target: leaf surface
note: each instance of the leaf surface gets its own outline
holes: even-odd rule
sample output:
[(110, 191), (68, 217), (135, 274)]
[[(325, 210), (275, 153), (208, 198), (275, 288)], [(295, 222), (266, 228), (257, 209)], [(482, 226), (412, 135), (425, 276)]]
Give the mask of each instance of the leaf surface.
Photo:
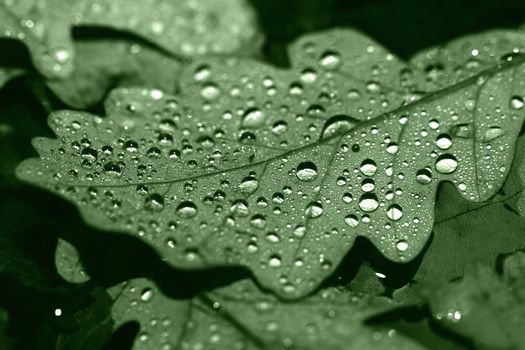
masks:
[[(212, 66), (201, 65), (190, 73), (180, 97), (167, 96), (158, 90), (124, 89), (114, 91), (106, 102), (106, 117), (68, 111), (53, 114), (48, 122), (60, 139), (37, 139), (34, 143), (42, 158), (26, 160), (18, 169), (19, 177), (56, 192), (77, 204), (87, 222), (101, 228), (134, 234), (151, 243), (172, 265), (188, 267), (227, 265), (246, 265), (263, 285), (286, 297), (300, 297), (312, 291), (334, 270), (358, 236), (367, 237), (387, 258), (401, 263), (413, 259), (424, 247), (434, 224), (434, 200), (439, 183), (452, 182), (464, 198), (478, 203), (494, 196), (507, 177), (513, 156), (514, 144), (524, 117), (525, 69), (522, 56), (511, 57), (450, 86), (417, 99), (398, 77), (407, 67), (366, 38), (354, 31), (333, 31), (301, 39), (291, 50), (291, 57), (300, 57), (292, 70), (283, 73), (283, 78), (267, 74), (277, 70), (249, 61), (224, 60), (217, 76)], [(317, 72), (320, 85), (295, 90), (293, 73), (299, 80), (306, 70), (311, 81), (311, 71)], [(355, 90), (342, 102), (337, 96), (353, 85), (363, 99), (353, 101)], [(371, 79), (375, 76), (393, 87), (382, 91)], [(308, 105), (317, 94), (324, 105)], [(333, 52), (336, 43), (344, 49)], [(337, 110), (356, 114), (335, 114)]]

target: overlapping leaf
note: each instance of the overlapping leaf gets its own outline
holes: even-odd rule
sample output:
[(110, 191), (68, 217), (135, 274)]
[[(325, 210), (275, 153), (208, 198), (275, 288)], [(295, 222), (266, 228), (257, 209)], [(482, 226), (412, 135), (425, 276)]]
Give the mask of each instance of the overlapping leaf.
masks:
[(85, 26), (108, 27), (113, 29), (127, 31), (144, 38), (164, 49), (181, 57), (193, 56), (203, 54), (226, 53), (233, 52), (254, 42), (258, 35), (253, 12), (244, 0), (187, 1), (150, 0), (146, 1), (84, 0), (65, 1), (59, 0), (44, 1), (40, 0), (3, 0), (0, 4), (0, 36), (16, 39), (23, 41), (31, 53), (35, 65), (43, 75), (52, 78), (61, 78), (70, 74), (73, 68), (74, 54), (71, 32), (72, 27)]
[[(76, 203), (87, 221), (101, 228), (134, 234), (151, 243), (173, 265), (191, 267), (231, 264), (248, 266), (263, 285), (286, 297), (298, 297), (312, 291), (339, 263), (358, 236), (368, 237), (391, 261), (408, 261), (418, 254), (425, 245), (433, 226), (435, 192), (440, 181), (452, 182), (463, 197), (471, 201), (483, 201), (492, 197), (504, 183), (511, 164), (514, 146), (524, 115), (525, 73), (522, 56), (499, 55), (504, 48), (514, 52), (522, 44), (504, 40), (501, 47), (490, 38), (503, 35), (499, 32), (476, 37), (480, 55), (489, 62), (446, 82), (453, 84), (416, 100), (417, 82), (424, 79), (415, 71), (407, 76), (409, 67), (355, 31), (332, 31), (301, 39), (290, 51), (295, 64), (292, 71), (280, 71), (251, 61), (219, 60), (196, 64), (187, 77), (180, 97), (168, 96), (157, 90), (115, 90), (106, 103), (107, 118), (65, 111), (50, 116), (50, 124), (59, 140), (37, 139), (34, 143), (42, 158), (25, 161), (17, 172), (22, 178), (56, 192)], [(368, 120), (355, 127), (358, 120)]]
[[(243, 281), (199, 295), (189, 300), (179, 300), (171, 298), (158, 289), (152, 281), (143, 278), (128, 281), (107, 290), (113, 301), (105, 301), (105, 306), (111, 306), (114, 329), (129, 321), (137, 321), (141, 325), (133, 349), (201, 348), (206, 349), (316, 349), (320, 348), (338, 350), (351, 348), (362, 349), (423, 349), (420, 345), (393, 330), (364, 325), (364, 321), (375, 314), (391, 310), (398, 306), (388, 298), (365, 295), (335, 288), (326, 289), (311, 297), (294, 303), (284, 303), (273, 296), (263, 293), (250, 281)], [(57, 249), (57, 267), (62, 276), (78, 281), (78, 276), (86, 276), (80, 264), (75, 249), (62, 241)], [(92, 328), (86, 327), (72, 335), (64, 336), (60, 341), (79, 349), (84, 347), (77, 342), (90, 341), (90, 337), (82, 336), (96, 330), (100, 322), (95, 321), (90, 324)], [(103, 305), (93, 305), (99, 308)]]
[(521, 349), (525, 347), (525, 336), (523, 332), (523, 316), (525, 312), (525, 253), (519, 252), (506, 258), (503, 267), (503, 276), (498, 276), (493, 269), (485, 265), (480, 266), (466, 275), (461, 281), (447, 284), (433, 283), (428, 282), (420, 288), (422, 292), (428, 300), (432, 311), (435, 317), (451, 330), (468, 338), (480, 349)]

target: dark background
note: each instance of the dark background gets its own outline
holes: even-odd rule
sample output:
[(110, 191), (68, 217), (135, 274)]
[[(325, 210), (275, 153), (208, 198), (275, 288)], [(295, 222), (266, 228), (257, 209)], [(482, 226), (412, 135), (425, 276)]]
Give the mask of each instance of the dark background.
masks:
[[(165, 266), (154, 251), (131, 237), (122, 238), (87, 227), (72, 206), (58, 198), (16, 180), (13, 174), (16, 164), (23, 159), (35, 155), (30, 143), (31, 138), (38, 136), (52, 136), (46, 124), (48, 111), (65, 107), (39, 82), (39, 77), (34, 74), (12, 80), (0, 92), (0, 306), (10, 311), (11, 321), (8, 333), (19, 349), (54, 349), (58, 334), (74, 331), (73, 312), (93, 302), (91, 286), (75, 287), (62, 280), (54, 269), (54, 253), (57, 237), (65, 238), (77, 247), (91, 275), (98, 285), (108, 286), (133, 277), (149, 277), (162, 284), (177, 297), (188, 297), (200, 291), (224, 284), (247, 275), (244, 271), (232, 269), (225, 271), (205, 271), (189, 274)], [(420, 50), (469, 33), (498, 28), (516, 28), (525, 22), (525, 1), (480, 0), (476, 1), (458, 0), (425, 1), (419, 0), (286, 0), (251, 0), (259, 15), (260, 24), (266, 36), (264, 59), (276, 65), (287, 66), (286, 46), (296, 38), (308, 32), (339, 26), (357, 28), (380, 43), (399, 56), (406, 59)], [(396, 272), (384, 283), (391, 288), (399, 287), (408, 281), (418, 264), (417, 260), (403, 268), (401, 273), (364, 242), (356, 248), (362, 261)], [(27, 51), (18, 43), (0, 39), (0, 65), (30, 66)], [(107, 349), (128, 348), (139, 326), (131, 324), (115, 334), (106, 345)], [(413, 315), (414, 322), (406, 331), (430, 339), (424, 341), (430, 348), (443, 349), (445, 344), (432, 340), (444, 330), (436, 329), (418, 328), (418, 315)], [(457, 339), (446, 333), (452, 343), (446, 343), (447, 348), (468, 349), (472, 346), (462, 339)], [(353, 273), (341, 273), (339, 277), (326, 283), (337, 284), (349, 283)], [(64, 309), (64, 317), (53, 317), (53, 310), (58, 307)], [(81, 38), (87, 31), (76, 31), (75, 35)], [(353, 268), (349, 265), (340, 267), (342, 272)], [(88, 31), (91, 37), (98, 35), (96, 31)], [(9, 252), (7, 259), (2, 258), (2, 252)]]

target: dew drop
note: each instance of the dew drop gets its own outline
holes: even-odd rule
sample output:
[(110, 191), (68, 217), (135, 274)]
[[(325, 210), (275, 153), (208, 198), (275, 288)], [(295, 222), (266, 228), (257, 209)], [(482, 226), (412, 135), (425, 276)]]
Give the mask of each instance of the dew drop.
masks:
[(305, 211), (305, 215), (310, 218), (315, 218), (320, 217), (323, 213), (323, 208), (320, 202), (315, 201), (317, 202), (311, 202), (307, 207)]
[(150, 301), (153, 297), (153, 290), (150, 288), (145, 288), (141, 293), (141, 297), (140, 297), (142, 301), (146, 302)]
[(340, 54), (334, 51), (327, 51), (322, 55), (320, 63), (323, 67), (329, 70), (334, 70), (338, 68), (341, 62), (341, 59)]
[(149, 195), (145, 198), (145, 202), (144, 206), (146, 210), (154, 212), (158, 212), (163, 210), (164, 208), (164, 200), (163, 196), (157, 193), (154, 193)]
[(306, 161), (308, 162), (303, 162), (298, 165), (296, 171), (296, 175), (299, 180), (304, 181), (306, 182), (315, 180), (317, 178), (318, 174), (316, 165), (312, 162)]
[(510, 100), (510, 106), (512, 109), (519, 110), (523, 108), (525, 104), (525, 103), (522, 97), (518, 96), (512, 96)]
[(485, 142), (489, 142), (502, 136), (506, 133), (505, 132), (501, 127), (495, 126), (491, 126), (493, 127), (489, 127), (486, 131), (483, 140)]
[(446, 154), (439, 156), (436, 160), (435, 167), (438, 172), (444, 174), (449, 174), (454, 172), (457, 168), (458, 164), (456, 159), (453, 155), (447, 154)]
[(262, 111), (257, 108), (249, 108), (244, 114), (242, 118), (242, 126), (245, 128), (249, 128), (254, 129), (259, 127), (263, 125), (265, 121), (265, 115)]
[(365, 193), (360, 197), (359, 204), (360, 209), (364, 211), (365, 212), (372, 212), (376, 210), (378, 208), (379, 204), (378, 199), (376, 195), (372, 193)]
[(184, 218), (191, 218), (197, 215), (198, 211), (197, 206), (191, 201), (183, 201), (177, 206), (176, 211), (178, 215)]
[(402, 209), (399, 205), (395, 204), (392, 205), (387, 208), (387, 217), (391, 220), (396, 221), (400, 220), (403, 215)]
[(386, 149), (389, 154), (393, 155), (397, 153), (399, 149), (399, 147), (397, 143), (391, 142), (393, 143), (389, 143)]
[(437, 138), (435, 143), (436, 143), (437, 148), (445, 150), (450, 148), (452, 146), (452, 142), (451, 137), (447, 134), (440, 134)]
[(239, 186), (240, 191), (244, 194), (250, 194), (256, 191), (258, 187), (259, 183), (257, 179), (253, 176), (249, 176), (244, 178)]
[(403, 252), (407, 251), (409, 247), (408, 243), (404, 240), (399, 240), (396, 244), (396, 248), (398, 251)]
[(276, 255), (272, 255), (269, 260), (268, 262), (270, 267), (280, 267), (282, 263), (281, 258), (280, 256)]
[(221, 91), (220, 90), (218, 86), (212, 83), (207, 83), (202, 87), (201, 92), (201, 97), (207, 100), (213, 100), (219, 97)]
[(425, 168), (426, 169), (421, 169), (417, 171), (416, 176), (416, 181), (421, 184), (426, 184), (424, 185), (431, 183), (432, 179), (432, 174), (430, 170)]
[(334, 135), (338, 135), (343, 134), (351, 129), (358, 124), (359, 121), (356, 119), (347, 115), (337, 115), (328, 119), (325, 123), (322, 130), (321, 135), (322, 139), (330, 137)]
[(376, 173), (377, 169), (377, 165), (376, 164), (373, 160), (369, 159), (366, 159), (361, 163), (360, 170), (364, 175), (368, 176), (372, 176)]
[(350, 214), (346, 216), (344, 220), (346, 224), (350, 227), (354, 228), (358, 226), (359, 222), (359, 221), (356, 215)]

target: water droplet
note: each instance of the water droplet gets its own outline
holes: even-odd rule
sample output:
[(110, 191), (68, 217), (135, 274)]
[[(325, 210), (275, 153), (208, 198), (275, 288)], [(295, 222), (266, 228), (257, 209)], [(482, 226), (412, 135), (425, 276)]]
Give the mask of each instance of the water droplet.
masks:
[(397, 153), (399, 149), (399, 147), (397, 143), (392, 142), (390, 143), (389, 143), (386, 149), (389, 154), (393, 155)]
[(505, 132), (501, 127), (495, 126), (491, 126), (493, 127), (489, 127), (486, 131), (483, 140), (485, 142), (489, 142), (502, 136), (506, 133)]
[(473, 131), (472, 124), (468, 123), (464, 123), (466, 124), (459, 124), (454, 126), (450, 129), (450, 133), (455, 137), (462, 138), (471, 138), (473, 135)]
[(112, 161), (110, 161), (104, 165), (104, 171), (109, 175), (117, 177), (121, 175), (122, 172), (120, 167), (116, 162)]
[(519, 110), (523, 108), (525, 104), (525, 103), (522, 97), (518, 96), (512, 96), (510, 100), (510, 106), (512, 109)]
[(354, 228), (358, 226), (359, 222), (359, 221), (356, 215), (350, 214), (346, 216), (344, 220), (346, 224), (350, 227)]
[(431, 183), (432, 179), (432, 174), (430, 170), (425, 168), (426, 169), (421, 169), (417, 171), (416, 176), (416, 181), (421, 184), (427, 184)]
[(449, 174), (454, 172), (457, 168), (458, 164), (456, 159), (453, 155), (447, 154), (446, 154), (439, 156), (436, 160), (435, 167), (438, 172), (444, 174)]
[(441, 134), (437, 137), (436, 142), (435, 142), (437, 147), (444, 150), (449, 149), (452, 145), (452, 141), (449, 135), (447, 134)]
[(258, 181), (254, 176), (249, 176), (244, 178), (239, 186), (240, 191), (245, 194), (250, 194), (256, 191), (258, 187), (259, 182)]
[(327, 69), (332, 70), (336, 69), (340, 66), (341, 60), (340, 54), (334, 51), (326, 51), (322, 56), (320, 61), (321, 65)]
[(395, 204), (392, 205), (387, 208), (387, 217), (391, 220), (396, 221), (400, 220), (403, 215), (402, 209), (399, 205)]
[(372, 176), (376, 173), (377, 169), (377, 165), (376, 164), (373, 160), (369, 159), (366, 159), (361, 163), (360, 170), (364, 175), (368, 176)]
[(160, 211), (164, 209), (164, 200), (163, 196), (157, 193), (152, 193), (145, 198), (145, 202), (144, 206), (146, 210), (156, 212)]
[(272, 127), (272, 132), (276, 135), (281, 135), (287, 132), (288, 130), (288, 125), (285, 121), (281, 120), (276, 122), (275, 122)]
[(177, 206), (176, 211), (177, 212), (179, 216), (186, 218), (191, 218), (197, 215), (198, 211), (197, 206), (191, 201), (183, 201)]
[(316, 165), (312, 162), (306, 161), (308, 162), (303, 162), (298, 165), (296, 171), (296, 175), (299, 180), (304, 181), (312, 181), (316, 179), (318, 175), (317, 169)]
[(250, 222), (252, 226), (259, 229), (263, 229), (265, 228), (267, 223), (265, 215), (257, 214), (251, 218)]
[(98, 157), (98, 153), (94, 148), (90, 147), (86, 147), (82, 150), (81, 154), (83, 158), (88, 160), (88, 161), (92, 162), (96, 161)]
[(282, 263), (281, 261), (281, 257), (277, 255), (272, 255), (269, 260), (269, 266), (274, 267), (280, 267)]
[(407, 251), (409, 247), (408, 243), (404, 240), (399, 240), (396, 244), (396, 248), (398, 251), (403, 252)]
[(327, 138), (334, 135), (340, 135), (345, 133), (350, 130), (357, 125), (359, 121), (352, 117), (345, 115), (337, 115), (328, 119), (325, 123), (322, 130), (321, 134), (321, 138)]
[(307, 207), (305, 211), (305, 215), (310, 218), (316, 218), (322, 215), (323, 213), (323, 208), (320, 202), (311, 202)]
[(242, 126), (245, 128), (250, 128), (254, 129), (259, 127), (263, 125), (265, 122), (265, 114), (260, 110), (256, 108), (249, 108), (244, 114), (242, 118)]
[(359, 204), (360, 209), (364, 211), (365, 212), (370, 212), (374, 211), (378, 208), (379, 204), (378, 199), (376, 195), (372, 193), (365, 193), (360, 197)]
[(219, 97), (221, 91), (220, 90), (218, 86), (212, 83), (208, 83), (203, 86), (201, 90), (201, 97), (207, 100), (213, 100)]
[(145, 288), (141, 293), (141, 300), (145, 302), (146, 302), (150, 301), (153, 297), (153, 290), (150, 288)]
[(362, 183), (361, 187), (364, 192), (370, 192), (374, 190), (375, 188), (375, 182), (371, 179), (367, 178), (363, 180)]

